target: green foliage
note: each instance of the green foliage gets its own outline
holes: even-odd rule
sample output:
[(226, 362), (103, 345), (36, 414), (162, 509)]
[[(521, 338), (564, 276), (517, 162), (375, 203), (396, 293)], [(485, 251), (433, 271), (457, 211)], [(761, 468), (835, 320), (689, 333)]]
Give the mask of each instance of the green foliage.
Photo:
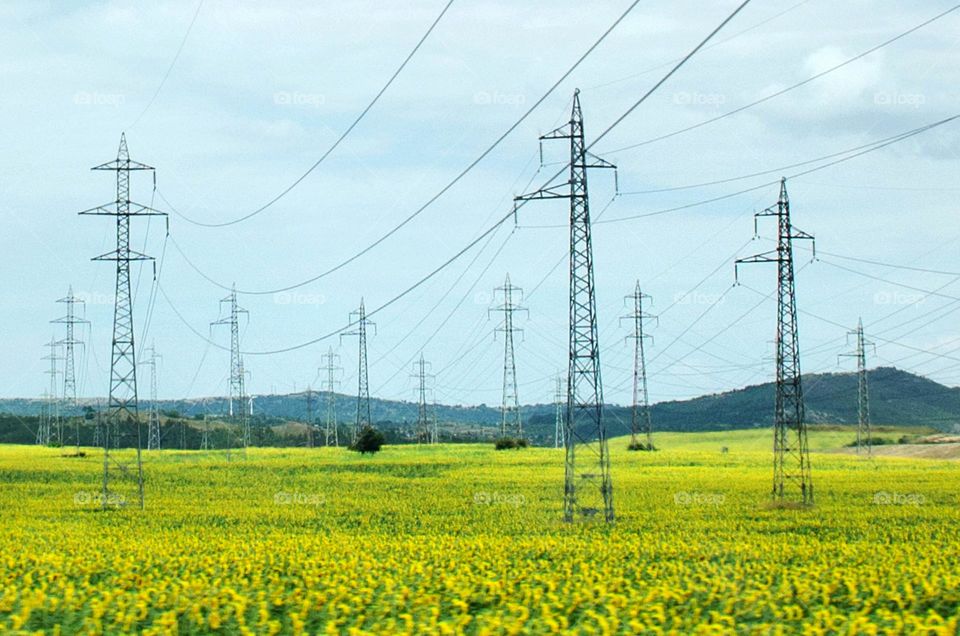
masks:
[(627, 450), (632, 451), (654, 451), (658, 449), (652, 444), (646, 444), (642, 442), (638, 441), (634, 441), (628, 445)]
[(371, 426), (368, 426), (362, 430), (357, 439), (350, 447), (351, 450), (365, 454), (369, 453), (373, 454), (380, 451), (385, 442), (385, 437), (381, 432)]
[(494, 446), (496, 450), (517, 449), (526, 448), (529, 444), (527, 440), (522, 438), (504, 437), (496, 439)]

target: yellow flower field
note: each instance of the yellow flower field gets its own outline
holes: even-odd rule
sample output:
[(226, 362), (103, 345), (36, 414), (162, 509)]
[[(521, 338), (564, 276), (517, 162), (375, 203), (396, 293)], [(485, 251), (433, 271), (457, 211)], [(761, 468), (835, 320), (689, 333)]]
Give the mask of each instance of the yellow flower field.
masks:
[[(808, 510), (770, 509), (765, 502), (771, 474), (767, 432), (662, 436), (656, 453), (628, 453), (623, 438), (611, 441), (617, 522), (612, 526), (561, 523), (562, 451), (547, 449), (496, 452), (485, 446), (389, 447), (372, 458), (337, 449), (253, 449), (245, 460), (236, 453), (162, 451), (145, 454), (147, 509), (98, 510), (97, 492), (101, 457), (92, 449), (86, 458), (63, 458), (58, 449), (1, 446), (3, 541), (0, 551), (0, 631), (7, 633), (436, 633), (507, 634), (552, 632), (601, 633), (754, 634), (956, 634), (960, 620), (960, 463), (885, 458), (870, 460), (821, 451), (813, 454), (817, 506)], [(818, 433), (811, 438), (814, 449), (842, 445), (848, 433)]]

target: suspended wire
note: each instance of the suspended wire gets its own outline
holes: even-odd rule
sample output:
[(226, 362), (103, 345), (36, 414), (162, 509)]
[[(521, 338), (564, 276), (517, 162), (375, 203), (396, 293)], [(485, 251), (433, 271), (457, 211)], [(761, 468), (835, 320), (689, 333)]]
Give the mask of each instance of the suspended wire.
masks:
[(199, 0), (188, 27), (173, 58), (155, 91), (147, 104), (130, 126), (126, 130), (132, 130), (151, 107), (158, 96), (170, 75), (183, 50), (196, 21), (204, 1), (205, 0)]
[[(358, 252), (321, 273), (298, 283), (272, 290), (245, 290), (237, 289), (237, 293), (248, 295), (268, 295), (292, 290), (313, 283), (334, 273), (366, 255), (395, 234), (415, 219), (450, 190), (490, 154), (540, 106), (554, 92), (633, 10), (640, 0), (634, 0), (616, 20), (530, 108), (475, 159), (463, 169), (439, 191), (413, 212), (392, 228)], [(216, 281), (205, 274), (187, 258), (178, 245), (174, 242), (175, 247), (194, 270), (209, 282), (228, 291), (230, 287)], [(169, 204), (160, 192), (161, 198)]]
[(603, 154), (610, 155), (644, 146), (682, 134), (721, 120), (744, 111), (773, 99), (821, 78), (897, 41), (944, 17), (960, 8), (960, 3), (943, 12), (867, 50), (823, 71), (785, 88), (774, 92), (755, 101), (693, 125), (682, 128), (647, 140), (604, 152)]

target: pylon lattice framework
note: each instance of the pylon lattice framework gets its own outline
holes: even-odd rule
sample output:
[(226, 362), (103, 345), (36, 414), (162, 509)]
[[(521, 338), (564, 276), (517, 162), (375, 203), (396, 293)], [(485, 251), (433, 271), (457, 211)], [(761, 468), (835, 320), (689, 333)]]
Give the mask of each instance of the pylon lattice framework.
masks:
[(861, 454), (863, 446), (866, 446), (866, 452), (868, 456), (872, 456), (872, 436), (869, 407), (869, 391), (866, 364), (866, 348), (875, 347), (874, 343), (865, 340), (862, 319), (859, 319), (856, 330), (848, 332), (848, 337), (853, 335), (856, 339), (856, 350), (852, 353), (840, 354), (840, 357), (854, 357), (857, 361), (857, 375), (858, 381), (857, 404), (858, 421), (857, 436), (857, 453)]
[[(57, 303), (65, 304), (67, 313), (62, 317), (50, 322), (65, 325), (66, 335), (58, 343), (64, 347), (64, 355), (63, 388), (62, 395), (64, 402), (73, 406), (77, 406), (77, 387), (75, 363), (75, 349), (77, 345), (83, 346), (84, 342), (76, 338), (75, 326), (82, 324), (89, 324), (88, 320), (77, 316), (76, 308), (77, 304), (85, 308), (85, 301), (75, 296), (70, 285), (67, 297), (57, 299)], [(75, 445), (79, 449), (81, 443), (80, 436), (80, 418), (74, 418), (74, 437)]]
[(160, 416), (158, 400), (158, 363), (162, 358), (156, 351), (155, 344), (151, 343), (150, 347), (146, 349), (146, 356), (142, 364), (149, 367), (150, 373), (150, 402), (148, 410), (148, 439), (147, 450), (161, 450)]
[(779, 198), (777, 204), (755, 215), (755, 219), (762, 217), (775, 217), (778, 222), (778, 242), (775, 250), (735, 261), (737, 266), (746, 263), (776, 263), (778, 267), (776, 358), (777, 362), (774, 436), (774, 467), (772, 497), (776, 503), (784, 502), (790, 495), (789, 489), (798, 489), (802, 505), (813, 505), (814, 493), (809, 456), (800, 365), (793, 246), (793, 240), (813, 240), (813, 236), (794, 227), (791, 222), (789, 197), (787, 193), (786, 180), (782, 178)]
[[(652, 416), (650, 406), (646, 368), (645, 341), (653, 337), (645, 333), (644, 321), (657, 318), (643, 311), (643, 301), (652, 299), (649, 295), (642, 293), (639, 281), (637, 281), (634, 292), (624, 298), (631, 304), (632, 312), (620, 319), (632, 323), (632, 333), (625, 338), (634, 342), (634, 358), (631, 421), (631, 448), (649, 450), (654, 450), (652, 434)], [(643, 435), (645, 441), (641, 444), (638, 439), (638, 435)]]
[(413, 377), (418, 380), (418, 417), (416, 427), (416, 435), (418, 443), (435, 443), (434, 436), (431, 432), (434, 422), (430, 417), (427, 400), (427, 381), (433, 377), (427, 370), (430, 366), (429, 362), (425, 361), (422, 352), (419, 359), (414, 365), (414, 370)]
[(231, 418), (239, 418), (241, 445), (244, 450), (251, 444), (251, 437), (246, 405), (245, 380), (245, 371), (240, 348), (240, 322), (239, 318), (241, 314), (249, 316), (249, 312), (238, 304), (236, 288), (234, 284), (229, 295), (220, 300), (221, 308), (226, 302), (229, 314), (211, 323), (211, 326), (224, 325), (230, 325), (231, 350), (228, 411)]
[(324, 365), (327, 374), (324, 388), (327, 394), (326, 401), (325, 446), (339, 446), (339, 440), (336, 410), (336, 389), (340, 384), (336, 374), (343, 370), (339, 365), (339, 356), (330, 347), (327, 353), (323, 355)]
[(503, 333), (504, 342), (503, 383), (501, 413), (500, 436), (505, 437), (509, 434), (515, 435), (518, 439), (523, 437), (523, 427), (518, 394), (514, 339), (516, 333), (522, 333), (522, 329), (514, 327), (514, 313), (528, 311), (517, 303), (517, 297), (522, 298), (522, 289), (511, 284), (509, 274), (507, 274), (504, 285), (495, 289), (493, 293), (502, 295), (503, 303), (494, 307), (489, 311), (503, 313), (503, 322), (495, 329), (495, 333)]
[(569, 179), (567, 183), (549, 186), (535, 192), (516, 197), (516, 201), (556, 199), (570, 199), (569, 346), (565, 448), (564, 520), (572, 522), (576, 517), (593, 518), (601, 514), (608, 523), (614, 520), (613, 492), (610, 474), (610, 462), (603, 410), (603, 394), (600, 368), (589, 197), (587, 178), (588, 171), (595, 168), (616, 169), (614, 165), (589, 153), (585, 142), (583, 117), (577, 89), (574, 94), (570, 122), (543, 136), (540, 140), (570, 140)]
[(138, 410), (137, 375), (130, 273), (130, 263), (137, 261), (153, 261), (151, 257), (130, 249), (130, 221), (131, 217), (162, 216), (166, 214), (130, 200), (130, 171), (154, 171), (152, 167), (130, 159), (125, 137), (122, 133), (116, 159), (94, 167), (93, 170), (115, 171), (117, 176), (116, 201), (79, 213), (83, 215), (103, 215), (116, 217), (116, 250), (92, 259), (96, 261), (114, 261), (116, 268), (115, 300), (107, 422), (102, 428), (104, 452), (104, 466), (101, 497), (102, 507), (126, 503), (126, 497), (111, 491), (111, 470), (122, 476), (130, 475), (130, 466), (110, 456), (110, 446), (119, 447), (123, 441), (121, 437), (122, 433), (132, 438), (136, 448), (136, 483), (140, 509), (144, 507), (141, 426)]
[(60, 374), (57, 363), (64, 359), (58, 354), (59, 343), (55, 338), (51, 338), (50, 342), (45, 345), (49, 349), (49, 353), (41, 359), (50, 362), (50, 368), (45, 372), (49, 377), (49, 387), (46, 393), (36, 441), (38, 445), (46, 446), (52, 443), (56, 437), (57, 444), (62, 445), (62, 421), (60, 417), (59, 404), (57, 393), (57, 381)]
[(341, 338), (345, 336), (358, 336), (358, 384), (357, 411), (355, 423), (352, 435), (352, 441), (356, 441), (362, 431), (372, 425), (370, 406), (369, 384), (367, 354), (367, 342), (368, 328), (373, 327), (376, 334), (376, 325), (366, 317), (365, 304), (361, 298), (360, 308), (350, 314), (350, 323), (356, 325), (356, 329), (342, 333)]

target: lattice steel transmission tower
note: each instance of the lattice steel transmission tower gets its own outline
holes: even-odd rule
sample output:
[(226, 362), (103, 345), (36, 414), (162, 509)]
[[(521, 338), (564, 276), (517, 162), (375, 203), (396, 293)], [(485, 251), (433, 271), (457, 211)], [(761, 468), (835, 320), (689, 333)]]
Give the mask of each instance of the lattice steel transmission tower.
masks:
[(563, 415), (566, 402), (566, 396), (563, 387), (563, 382), (559, 374), (556, 378), (555, 405), (556, 410), (555, 417), (555, 447), (559, 448), (565, 445), (565, 432), (564, 419)]
[(59, 373), (57, 362), (64, 360), (58, 353), (59, 343), (55, 338), (51, 338), (50, 342), (45, 345), (49, 349), (49, 353), (41, 359), (50, 362), (49, 369), (45, 372), (49, 377), (49, 387), (45, 395), (44, 412), (41, 417), (36, 443), (45, 446), (56, 441), (58, 445), (62, 445), (62, 421), (60, 416), (57, 389)]
[(791, 222), (789, 198), (787, 192), (786, 179), (782, 179), (779, 198), (777, 204), (755, 215), (755, 220), (760, 217), (776, 217), (778, 224), (778, 242), (775, 250), (735, 261), (735, 270), (743, 263), (776, 263), (778, 268), (778, 315), (776, 341), (776, 359), (777, 363), (774, 437), (774, 469), (772, 495), (775, 502), (782, 503), (791, 496), (788, 488), (799, 490), (801, 504), (812, 505), (814, 501), (814, 491), (811, 474), (801, 377), (793, 251), (793, 240), (814, 240), (813, 236), (794, 227)]
[(150, 371), (150, 403), (148, 411), (148, 439), (147, 450), (161, 450), (160, 416), (158, 400), (158, 375), (157, 364), (162, 358), (156, 351), (155, 344), (151, 343), (150, 347), (146, 349), (146, 359), (141, 361), (142, 364), (149, 367)]
[(245, 373), (243, 361), (240, 349), (240, 322), (239, 318), (241, 314), (249, 316), (249, 312), (238, 305), (236, 287), (234, 283), (230, 295), (220, 300), (220, 307), (227, 303), (229, 314), (211, 323), (211, 327), (219, 325), (229, 325), (231, 338), (231, 358), (230, 365), (229, 402), (228, 409), (230, 418), (239, 418), (241, 441), (242, 448), (246, 449), (250, 444), (251, 438), (246, 405), (245, 382)]
[(577, 89), (574, 93), (570, 122), (542, 136), (540, 140), (570, 140), (569, 180), (564, 184), (550, 185), (538, 191), (517, 197), (515, 201), (570, 199), (569, 328), (569, 359), (565, 448), (564, 520), (573, 521), (575, 517), (594, 518), (601, 514), (608, 523), (614, 520), (613, 492), (610, 471), (610, 460), (604, 419), (594, 280), (594, 267), (587, 177), (589, 170), (594, 168), (617, 169), (614, 165), (588, 152), (585, 141), (583, 116)]
[[(653, 337), (645, 333), (644, 320), (657, 319), (643, 310), (643, 301), (652, 299), (649, 295), (642, 293), (639, 281), (637, 281), (634, 292), (624, 298), (631, 304), (632, 312), (620, 319), (630, 321), (633, 332), (625, 338), (634, 342), (634, 358), (630, 449), (655, 451), (652, 436), (652, 420), (649, 399), (645, 355), (645, 341)], [(643, 435), (645, 442), (638, 441), (638, 435)]]
[[(89, 324), (88, 320), (77, 316), (76, 308), (78, 304), (85, 309), (85, 301), (73, 295), (72, 285), (70, 286), (66, 297), (59, 299), (55, 302), (66, 304), (66, 315), (50, 322), (65, 325), (66, 331), (65, 338), (57, 342), (64, 347), (64, 364), (62, 397), (64, 402), (74, 407), (78, 405), (77, 398), (77, 386), (75, 364), (75, 349), (77, 345), (84, 346), (84, 342), (76, 338), (75, 329), (76, 325)], [(75, 444), (78, 450), (81, 444), (80, 435), (80, 417), (74, 417), (74, 429)]]
[(122, 433), (136, 446), (136, 483), (140, 509), (144, 507), (142, 459), (141, 455), (142, 441), (141, 424), (138, 411), (137, 370), (134, 336), (132, 299), (130, 273), (130, 262), (153, 261), (151, 257), (130, 249), (130, 221), (132, 217), (166, 216), (166, 214), (130, 200), (130, 171), (154, 171), (152, 167), (130, 159), (125, 137), (122, 133), (116, 159), (91, 169), (117, 172), (116, 201), (81, 212), (80, 215), (103, 215), (116, 217), (116, 250), (92, 259), (98, 261), (114, 261), (116, 266), (116, 280), (108, 411), (108, 423), (103, 427), (104, 467), (102, 486), (102, 505), (105, 509), (111, 502), (126, 504), (126, 498), (111, 492), (111, 469), (121, 476), (130, 475), (131, 467), (110, 455), (110, 447), (120, 448)]
[(867, 455), (872, 457), (872, 435), (869, 408), (869, 393), (866, 364), (866, 350), (869, 346), (875, 348), (874, 343), (865, 340), (862, 319), (860, 318), (856, 330), (848, 332), (848, 338), (853, 335), (856, 339), (856, 350), (852, 353), (840, 354), (840, 357), (853, 357), (857, 359), (858, 398), (857, 402), (858, 410), (857, 453), (861, 454), (862, 446), (865, 445)]
[(495, 295), (502, 295), (503, 303), (490, 309), (489, 312), (498, 312), (503, 314), (503, 322), (495, 329), (495, 333), (504, 333), (504, 348), (503, 381), (500, 436), (505, 437), (512, 432), (518, 439), (523, 437), (522, 418), (519, 403), (517, 384), (514, 339), (514, 333), (522, 333), (522, 329), (514, 328), (514, 313), (528, 311), (517, 303), (516, 298), (522, 298), (522, 289), (511, 284), (509, 274), (507, 274), (504, 285), (493, 290)]
[(433, 376), (426, 371), (430, 367), (430, 363), (425, 361), (422, 352), (418, 362), (414, 363), (414, 373), (411, 375), (418, 380), (418, 416), (416, 428), (417, 443), (436, 443), (432, 440), (431, 429), (431, 421), (427, 401), (427, 381)]
[(341, 384), (336, 375), (343, 370), (339, 365), (340, 356), (330, 347), (327, 353), (323, 355), (324, 367), (326, 371), (326, 378), (324, 386), (326, 394), (325, 446), (339, 446), (338, 427), (336, 409), (336, 389)]
[(367, 353), (367, 340), (368, 328), (373, 327), (376, 334), (376, 325), (367, 318), (363, 299), (361, 299), (360, 308), (350, 314), (350, 322), (356, 329), (342, 333), (341, 339), (345, 336), (357, 336), (359, 349), (358, 362), (358, 387), (357, 410), (355, 424), (352, 434), (352, 441), (355, 442), (363, 430), (372, 425), (371, 419)]
[(306, 417), (308, 429), (307, 434), (307, 445), (310, 449), (314, 447), (314, 430), (315, 426), (314, 409), (314, 394), (311, 386), (308, 385), (305, 393), (306, 411)]

